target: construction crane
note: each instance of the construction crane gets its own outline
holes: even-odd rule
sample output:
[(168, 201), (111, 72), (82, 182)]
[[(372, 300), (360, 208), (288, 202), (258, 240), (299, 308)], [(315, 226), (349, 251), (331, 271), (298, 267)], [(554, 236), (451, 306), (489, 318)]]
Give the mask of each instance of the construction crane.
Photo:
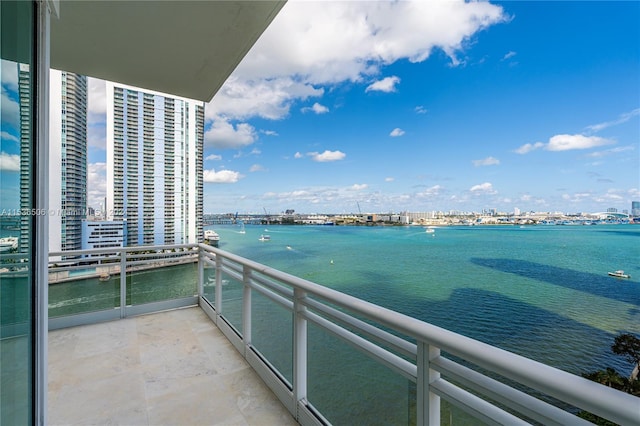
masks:
[(268, 213), (267, 212), (265, 207), (263, 207), (263, 209), (264, 211), (267, 224), (268, 225), (270, 220), (269, 220), (270, 218)]
[(360, 216), (362, 214), (361, 211), (360, 206), (358, 201), (357, 204), (358, 209)]

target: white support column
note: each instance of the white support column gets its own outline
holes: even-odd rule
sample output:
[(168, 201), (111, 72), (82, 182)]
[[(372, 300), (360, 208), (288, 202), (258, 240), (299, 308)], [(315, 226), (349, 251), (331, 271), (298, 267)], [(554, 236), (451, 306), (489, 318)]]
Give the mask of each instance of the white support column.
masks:
[(203, 251), (198, 245), (198, 265), (197, 286), (198, 300), (204, 296), (204, 270)]
[(222, 258), (218, 255), (216, 255), (215, 264), (216, 264), (215, 279), (215, 298), (214, 307), (216, 312), (216, 316), (220, 316), (222, 312)]
[(436, 381), (440, 378), (440, 373), (430, 369), (430, 360), (434, 359), (440, 356), (440, 349), (424, 342), (418, 341), (417, 346), (417, 425), (440, 425), (440, 397), (434, 393), (430, 391), (430, 384)]
[(243, 307), (242, 311), (243, 321), (243, 341), (245, 349), (250, 345), (252, 339), (251, 334), (252, 324), (251, 326), (252, 314), (251, 307), (252, 307), (250, 282), (252, 273), (251, 269), (246, 264), (243, 268)]
[[(52, 3), (38, 0), (35, 4), (37, 17), (35, 32), (35, 69), (31, 67), (31, 72), (35, 74), (35, 104), (31, 107), (35, 109), (35, 137), (32, 141), (34, 148), (33, 158), (35, 170), (35, 182), (33, 182), (34, 200), (33, 208), (37, 211), (48, 211), (49, 145), (49, 80), (50, 58), (50, 16)], [(48, 215), (35, 215), (33, 234), (33, 242), (35, 246), (31, 251), (34, 257), (32, 261), (33, 269), (32, 279), (36, 280), (33, 286), (34, 296), (34, 325), (32, 329), (35, 333), (34, 342), (34, 388), (34, 424), (47, 425), (48, 359), (47, 347), (48, 343), (48, 239), (49, 232), (48, 223)]]
[(306, 307), (299, 302), (305, 297), (307, 293), (295, 287), (294, 292), (294, 314), (293, 323), (294, 327), (293, 340), (293, 387), (294, 399), (297, 407), (300, 401), (306, 400), (307, 394), (307, 321), (302, 314), (306, 311)]
[(126, 315), (126, 290), (127, 286), (126, 282), (127, 276), (126, 267), (127, 261), (126, 263), (127, 254), (126, 250), (123, 248), (120, 253), (121, 258), (120, 259), (120, 317), (125, 319)]

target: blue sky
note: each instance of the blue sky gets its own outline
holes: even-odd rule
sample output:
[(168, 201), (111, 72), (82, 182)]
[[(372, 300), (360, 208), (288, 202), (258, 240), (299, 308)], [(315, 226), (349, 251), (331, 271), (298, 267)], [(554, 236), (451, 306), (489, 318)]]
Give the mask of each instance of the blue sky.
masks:
[[(481, 210), (487, 208), (572, 212), (630, 209), (631, 200), (639, 200), (640, 82), (639, 2), (604, 3), (594, 2), (508, 2), (493, 5), (461, 4), (442, 10), (411, 10), (402, 2), (393, 5), (374, 3), (381, 11), (371, 13), (371, 4), (331, 3), (338, 10), (326, 17), (308, 4), (288, 4), (206, 111), (213, 124), (206, 137), (205, 179), (218, 181), (205, 184), (205, 211), (278, 212), (291, 208), (301, 212), (356, 212), (358, 203), (363, 211)], [(347, 36), (348, 22), (364, 22), (379, 31)], [(243, 109), (237, 93), (266, 104)], [(216, 120), (227, 124), (226, 132), (216, 132)], [(304, 56), (302, 60), (286, 56), (290, 50)], [(281, 33), (289, 32), (299, 43), (288, 41)], [(285, 71), (268, 71), (278, 66), (269, 62), (279, 62)], [(337, 70), (334, 78), (322, 69)], [(307, 28), (325, 25), (324, 31)]]
[[(363, 212), (456, 210), (477, 211), (484, 209), (583, 212), (630, 209), (631, 201), (640, 199), (640, 2), (540, 2), (468, 3), (453, 1), (425, 2), (288, 2), (206, 109), (204, 212), (277, 213), (289, 208), (304, 213), (356, 213), (359, 204)], [(104, 82), (90, 78), (89, 204), (96, 206), (105, 191)]]

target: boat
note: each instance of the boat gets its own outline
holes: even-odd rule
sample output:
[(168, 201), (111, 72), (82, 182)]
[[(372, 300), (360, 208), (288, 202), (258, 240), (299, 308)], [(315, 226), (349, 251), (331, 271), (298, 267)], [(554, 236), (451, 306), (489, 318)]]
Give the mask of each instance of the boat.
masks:
[(431, 228), (427, 228), (425, 232), (429, 234), (433, 234), (435, 233), (435, 229)]
[(245, 227), (244, 223), (241, 223), (241, 228), (239, 232), (241, 234), (245, 234), (245, 232), (246, 234)]
[(270, 241), (270, 236), (265, 234), (262, 234), (259, 239), (259, 241)]
[(623, 270), (615, 270), (617, 271), (609, 272), (608, 271), (608, 275), (611, 276), (618, 278), (628, 278), (632, 277), (628, 274), (625, 274)]
[(18, 248), (18, 238), (16, 237), (3, 237), (5, 238), (0, 238), (0, 252), (3, 253), (15, 250)]
[(99, 281), (101, 282), (105, 282), (110, 280), (110, 274), (106, 273), (104, 273), (99, 275)]
[(206, 242), (207, 242), (211, 245), (217, 247), (219, 242), (220, 238), (219, 234), (213, 230), (205, 230), (204, 234), (204, 238)]

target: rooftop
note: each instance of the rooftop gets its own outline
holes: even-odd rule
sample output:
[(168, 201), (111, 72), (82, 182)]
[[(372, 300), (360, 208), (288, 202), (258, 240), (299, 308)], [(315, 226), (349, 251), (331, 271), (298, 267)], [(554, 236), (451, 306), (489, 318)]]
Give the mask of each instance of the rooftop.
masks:
[(114, 321), (53, 331), (49, 332), (49, 424), (54, 425), (122, 424), (151, 425), (189, 424), (292, 425), (297, 424), (289, 413), (227, 339), (200, 308), (193, 307), (140, 316)]

